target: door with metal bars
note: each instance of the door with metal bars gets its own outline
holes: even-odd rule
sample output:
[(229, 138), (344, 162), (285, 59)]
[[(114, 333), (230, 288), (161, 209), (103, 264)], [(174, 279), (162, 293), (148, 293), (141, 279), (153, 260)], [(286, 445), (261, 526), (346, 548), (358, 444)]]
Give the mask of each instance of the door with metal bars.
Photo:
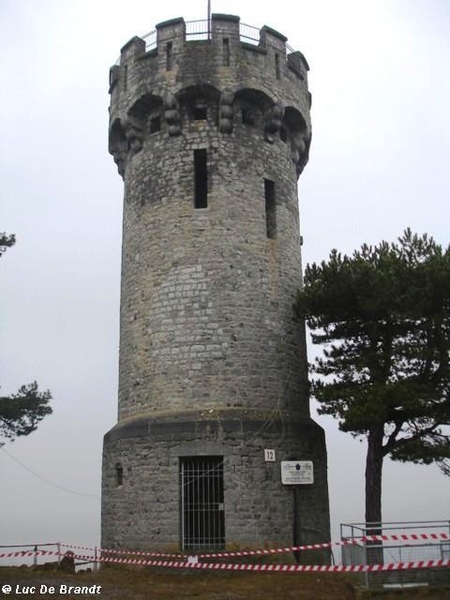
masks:
[(211, 549), (223, 549), (225, 544), (224, 504), (223, 456), (180, 457), (181, 521), (181, 542), (182, 550)]

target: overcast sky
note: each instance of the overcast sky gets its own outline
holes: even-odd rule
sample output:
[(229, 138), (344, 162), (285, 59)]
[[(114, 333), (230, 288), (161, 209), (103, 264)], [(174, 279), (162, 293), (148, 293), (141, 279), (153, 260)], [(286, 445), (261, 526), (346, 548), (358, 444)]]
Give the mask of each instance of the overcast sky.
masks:
[[(102, 436), (116, 423), (121, 229), (123, 183), (107, 150), (108, 73), (122, 46), (134, 35), (144, 35), (162, 21), (183, 15), (186, 20), (206, 18), (207, 0), (152, 2), (144, 0), (0, 0), (2, 74), (0, 191), (1, 203), (0, 230), (16, 234), (18, 243), (1, 258), (1, 327), (0, 360), (2, 393), (12, 393), (22, 384), (35, 380), (52, 391), (54, 413), (30, 436), (5, 445), (4, 449), (25, 467), (0, 451), (0, 544), (59, 541), (90, 545), (99, 543)], [(298, 182), (304, 263), (325, 260), (333, 247), (349, 253), (365, 242), (394, 241), (408, 225), (418, 233), (426, 232), (445, 245), (449, 243), (450, 152), (450, 2), (446, 0), (281, 0), (274, 2), (212, 0), (212, 11), (240, 15), (241, 22), (259, 27), (266, 24), (288, 36), (290, 45), (306, 54), (311, 70), (313, 140), (309, 163)], [(383, 520), (450, 519), (450, 481), (434, 466), (395, 465), (387, 460), (384, 473)], [(338, 431), (334, 420), (318, 417), (327, 434), (331, 514), (334, 538), (341, 522), (362, 521), (364, 513), (364, 469), (365, 445)]]

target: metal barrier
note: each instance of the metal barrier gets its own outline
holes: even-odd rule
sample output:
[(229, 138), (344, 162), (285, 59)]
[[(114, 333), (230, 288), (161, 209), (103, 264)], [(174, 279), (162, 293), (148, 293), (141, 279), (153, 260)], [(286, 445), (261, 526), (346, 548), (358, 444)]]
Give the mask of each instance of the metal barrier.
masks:
[(258, 46), (260, 39), (260, 29), (253, 26), (242, 23), (240, 23), (240, 41), (250, 43)]
[[(24, 566), (38, 568), (47, 563), (51, 565), (51, 563), (57, 564), (59, 569), (63, 555), (67, 552), (61, 549), (62, 545), (60, 541), (52, 543), (17, 544), (13, 545), (0, 545), (0, 566)], [(98, 552), (96, 547), (92, 550), (94, 555), (92, 560), (86, 560), (75, 562), (75, 568), (80, 567), (88, 564), (92, 565), (93, 570), (97, 570), (97, 564)]]
[(206, 19), (207, 20), (202, 20), (186, 21), (186, 41), (203, 40), (210, 39), (211, 35), (211, 24), (210, 20)]
[(0, 545), (0, 564), (4, 566), (19, 566), (23, 565), (32, 566), (37, 566), (39, 563), (38, 557), (42, 557), (39, 551), (41, 549), (55, 548), (58, 556), (58, 565), (60, 561), (60, 545), (59, 541), (54, 543), (41, 543), (27, 544), (5, 545)]
[[(347, 565), (365, 565), (387, 563), (403, 563), (415, 561), (440, 560), (448, 560), (450, 556), (450, 542), (446, 540), (432, 539), (422, 540), (425, 535), (431, 538), (438, 533), (446, 533), (450, 535), (450, 520), (438, 521), (400, 522), (368, 523), (350, 523), (340, 524), (341, 542), (352, 542), (351, 545), (342, 545), (342, 564)], [(420, 585), (450, 583), (450, 573), (448, 569), (438, 571), (417, 569), (402, 572), (390, 573), (364, 573), (366, 587), (390, 587), (416, 584)], [(362, 538), (373, 535), (384, 536), (389, 539), (380, 541), (362, 540)], [(407, 542), (401, 540), (402, 535), (408, 536)]]
[[(205, 19), (201, 20), (185, 21), (186, 29), (186, 33), (185, 37), (186, 41), (205, 40), (211, 39), (211, 20)], [(239, 26), (240, 41), (257, 46), (260, 44), (260, 29), (256, 27), (242, 23)], [(145, 41), (145, 49), (147, 53), (157, 47), (157, 31), (154, 30), (140, 37)], [(286, 49), (288, 53), (292, 53), (296, 50), (286, 43)], [(120, 65), (120, 56), (116, 61), (116, 65)]]
[[(145, 41), (146, 45), (146, 52), (147, 52), (155, 48), (156, 48), (157, 42), (157, 34), (156, 30), (154, 30), (141, 37)], [(119, 58), (119, 63), (120, 61), (120, 56)]]

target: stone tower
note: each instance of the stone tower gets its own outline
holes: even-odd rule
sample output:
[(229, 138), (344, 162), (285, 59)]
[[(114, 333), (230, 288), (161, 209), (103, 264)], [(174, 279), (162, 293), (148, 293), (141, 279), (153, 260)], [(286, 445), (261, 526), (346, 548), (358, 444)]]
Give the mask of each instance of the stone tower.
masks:
[[(301, 279), (301, 266), (297, 180), (307, 161), (311, 133), (309, 112), (311, 99), (307, 86), (307, 63), (302, 54), (286, 48), (286, 37), (266, 26), (259, 30), (241, 25), (237, 16), (213, 14), (203, 36), (181, 18), (161, 23), (145, 40), (135, 36), (122, 49), (119, 63), (111, 68), (109, 147), (125, 183), (123, 226), (118, 423), (104, 438), (102, 508), (102, 545), (106, 548), (221, 548), (230, 545), (290, 545), (301, 540), (324, 541), (329, 535), (326, 451), (323, 430), (310, 418), (305, 343), (302, 326), (293, 319), (293, 304)], [(301, 486), (282, 485), (280, 462), (285, 461), (313, 461), (315, 483)]]

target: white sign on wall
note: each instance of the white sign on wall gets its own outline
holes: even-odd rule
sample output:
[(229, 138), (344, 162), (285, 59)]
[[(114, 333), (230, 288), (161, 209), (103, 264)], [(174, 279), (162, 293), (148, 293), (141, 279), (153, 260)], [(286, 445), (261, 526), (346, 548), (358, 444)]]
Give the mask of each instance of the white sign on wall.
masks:
[(264, 449), (264, 460), (267, 462), (275, 462), (276, 460), (275, 450), (273, 449)]
[(283, 485), (309, 485), (314, 483), (313, 462), (311, 461), (281, 461), (281, 480)]

